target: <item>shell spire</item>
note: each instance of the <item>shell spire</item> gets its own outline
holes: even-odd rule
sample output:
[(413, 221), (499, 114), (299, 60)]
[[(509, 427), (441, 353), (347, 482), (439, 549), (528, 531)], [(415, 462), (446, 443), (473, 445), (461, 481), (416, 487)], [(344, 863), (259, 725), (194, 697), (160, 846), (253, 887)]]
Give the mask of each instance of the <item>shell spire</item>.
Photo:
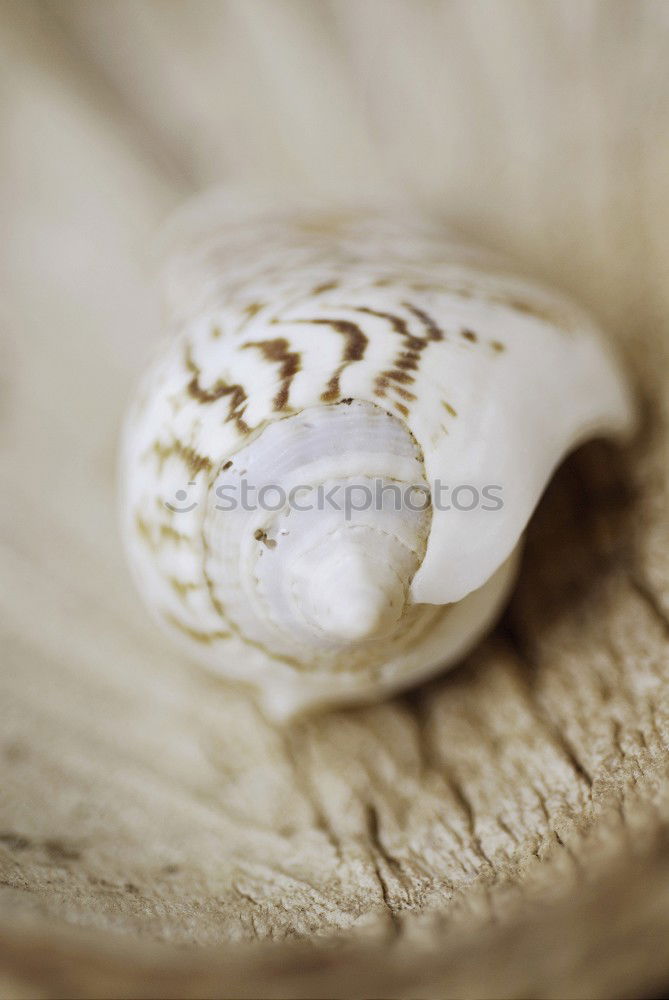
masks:
[(368, 700), (416, 682), (458, 659), (493, 624), (512, 586), (525, 528), (553, 470), (567, 452), (592, 435), (630, 433), (634, 411), (628, 388), (601, 333), (583, 312), (563, 297), (510, 274), (499, 260), (451, 241), (440, 228), (424, 222), (355, 213), (327, 216), (299, 213), (227, 223), (213, 215), (184, 241), (167, 269), (174, 332), (172, 344), (150, 372), (127, 423), (122, 457), (124, 534), (134, 574), (151, 610), (192, 653), (220, 675), (253, 685), (271, 716), (282, 719), (304, 708), (338, 702)]
[(325, 641), (343, 645), (352, 644), (388, 635), (398, 623), (406, 602), (409, 578), (397, 564), (406, 561), (397, 558), (393, 542), (383, 539), (375, 545), (376, 551), (371, 551), (365, 540), (345, 539), (334, 548), (327, 540), (310, 554), (312, 558), (300, 564), (296, 596), (303, 608), (304, 617), (313, 625), (315, 635), (322, 635)]

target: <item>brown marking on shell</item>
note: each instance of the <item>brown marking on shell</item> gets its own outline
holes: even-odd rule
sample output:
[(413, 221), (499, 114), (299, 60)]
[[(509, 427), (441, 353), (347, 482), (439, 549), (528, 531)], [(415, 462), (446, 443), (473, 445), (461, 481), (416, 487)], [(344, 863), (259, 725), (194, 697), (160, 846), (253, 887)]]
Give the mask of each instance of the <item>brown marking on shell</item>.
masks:
[(155, 546), (152, 533), (150, 527), (138, 512), (135, 517), (135, 525), (139, 536), (149, 548), (153, 549)]
[(399, 385), (396, 384), (392, 386), (394, 392), (398, 395), (403, 399), (409, 402), (415, 401), (417, 397), (414, 393), (406, 389)]
[(243, 310), (247, 318), (251, 319), (265, 307), (265, 303), (254, 301), (246, 305)]
[(422, 292), (434, 292), (444, 294), (451, 294), (466, 299), (471, 298), (473, 294), (472, 290), (466, 288), (461, 286), (456, 286), (444, 281), (436, 282), (420, 281), (418, 282), (412, 282), (409, 286), (413, 291)]
[(165, 620), (174, 627), (196, 642), (208, 645), (217, 640), (230, 638), (232, 634), (230, 631), (220, 631), (206, 632), (195, 629), (183, 622), (175, 616), (170, 613), (165, 615)]
[(384, 371), (382, 374), (390, 380), (400, 383), (407, 384), (411, 384), (415, 382), (415, 377), (407, 373), (406, 371), (393, 369), (393, 370)]
[(151, 526), (138, 512), (135, 517), (135, 524), (139, 536), (145, 544), (151, 551), (156, 552), (160, 550), (161, 544), (165, 539), (179, 544), (183, 542), (190, 544), (191, 540), (188, 536), (180, 533), (169, 524), (162, 523), (155, 526), (159, 536), (157, 540)]
[[(381, 372), (375, 379), (375, 394), (381, 396), (385, 396), (385, 390), (389, 388), (397, 395), (409, 402), (415, 401), (416, 395), (408, 390), (397, 384), (398, 377), (406, 373), (399, 372), (392, 370)], [(413, 382), (413, 378), (409, 377), (408, 381)]]
[(382, 319), (388, 322), (394, 331), (404, 337), (411, 338), (412, 336), (408, 328), (406, 319), (393, 313), (374, 309), (366, 306), (354, 307), (356, 311)]
[(281, 381), (280, 387), (273, 401), (273, 407), (275, 411), (280, 411), (286, 408), (292, 382), (295, 376), (301, 370), (301, 353), (290, 351), (290, 342), (284, 338), (275, 339), (243, 344), (244, 349), (252, 347), (259, 349), (265, 360), (280, 364), (279, 374)]
[(178, 543), (191, 543), (191, 539), (188, 535), (178, 532), (172, 525), (161, 523), (159, 526), (159, 531), (161, 539), (168, 539), (171, 541)]
[(490, 343), (493, 350), (497, 353), (503, 353), (506, 349), (505, 345), (501, 342), (497, 340), (492, 340)]
[(346, 339), (342, 359), (345, 363), (349, 363), (361, 360), (364, 356), (368, 342), (368, 338), (361, 329), (359, 325), (349, 320), (319, 318), (310, 322), (329, 325)]
[(168, 579), (169, 583), (181, 599), (185, 602), (187, 597), (188, 593), (199, 589), (200, 584), (194, 581), (183, 581), (174, 576), (169, 576)]
[(415, 376), (409, 373), (418, 371), (422, 353), (430, 342), (444, 340), (444, 333), (433, 318), (422, 309), (407, 302), (402, 302), (403, 307), (419, 319), (426, 331), (425, 336), (418, 336), (410, 331), (407, 319), (398, 314), (374, 309), (366, 306), (353, 307), (356, 311), (385, 320), (404, 342), (403, 348), (393, 360), (393, 368), (382, 372), (375, 378), (374, 391), (379, 398), (385, 398), (387, 389), (392, 388), (393, 392), (406, 401), (413, 402), (416, 398), (415, 394), (402, 387), (415, 382)]
[(192, 377), (187, 386), (187, 392), (194, 399), (203, 404), (212, 404), (222, 398), (229, 397), (227, 421), (233, 420), (240, 433), (244, 434), (248, 433), (250, 429), (243, 419), (244, 414), (248, 400), (247, 392), (241, 384), (230, 384), (219, 378), (211, 389), (204, 389), (200, 383), (201, 375), (201, 370), (192, 357), (191, 346), (187, 345), (185, 351), (185, 365)]
[(419, 366), (420, 353), (416, 351), (405, 351), (398, 355), (395, 360), (395, 367), (402, 370), (411, 371), (417, 370)]
[(342, 361), (329, 380), (321, 396), (321, 400), (328, 403), (336, 402), (340, 395), (340, 379), (343, 372), (349, 365), (363, 358), (368, 344), (368, 339), (358, 324), (346, 319), (318, 317), (311, 319), (299, 319), (275, 322), (290, 322), (328, 326), (344, 337), (345, 342), (342, 354)]
[[(394, 331), (404, 338), (410, 348), (409, 352), (416, 363), (412, 370), (417, 370), (420, 353), (418, 341), (409, 331), (406, 319), (393, 313), (378, 310), (364, 306), (354, 307), (356, 311), (382, 319), (389, 323)], [(391, 381), (405, 383), (411, 383), (415, 381), (414, 377), (408, 374), (406, 367), (406, 350), (394, 362), (395, 368), (381, 372), (375, 379), (375, 394), (381, 398), (386, 397), (385, 389), (389, 387)], [(405, 390), (401, 390), (399, 386), (394, 386), (395, 391), (406, 398), (415, 399), (414, 395)], [(397, 360), (403, 363), (397, 366)]]
[(461, 329), (461, 336), (466, 340), (472, 343), (476, 343), (478, 341), (478, 337), (476, 333), (468, 328)]
[(192, 478), (202, 470), (209, 471), (212, 466), (211, 460), (206, 456), (200, 454), (193, 448), (176, 439), (169, 444), (165, 444), (159, 441), (155, 441), (150, 450), (157, 456), (160, 472), (167, 459), (174, 456), (182, 460), (187, 467)]
[(346, 364), (341, 364), (336, 370), (326, 384), (326, 386), (320, 397), (323, 402), (329, 403), (336, 402), (340, 392), (340, 379), (341, 375), (346, 368)]
[(266, 303), (262, 302), (252, 301), (239, 306), (241, 309), (242, 320), (237, 327), (237, 332), (241, 332), (250, 322), (256, 315), (266, 307)]
[(424, 310), (408, 302), (402, 302), (403, 306), (421, 321), (427, 330), (428, 336), (428, 341), (440, 341), (445, 339), (444, 332), (434, 319)]
[(491, 301), (550, 324), (567, 331), (570, 326), (568, 319), (558, 307), (547, 303), (542, 303), (535, 300), (531, 301), (526, 298), (502, 295), (491, 296)]
[[(452, 296), (465, 300), (476, 298), (485, 302), (511, 309), (517, 312), (539, 319), (567, 332), (571, 329), (572, 323), (565, 309), (561, 309), (559, 303), (554, 304), (530, 298), (517, 296), (473, 283), (469, 286), (453, 283), (445, 279), (441, 281), (421, 281), (411, 282), (408, 287), (417, 292), (430, 292)], [(386, 279), (383, 284), (391, 284), (390, 279)]]
[(453, 408), (451, 404), (445, 401), (442, 401), (442, 405), (446, 410), (452, 417), (457, 417), (457, 411)]
[(319, 284), (315, 286), (312, 290), (312, 295), (319, 295), (325, 292), (333, 290), (339, 287), (339, 282), (336, 280), (331, 280)]

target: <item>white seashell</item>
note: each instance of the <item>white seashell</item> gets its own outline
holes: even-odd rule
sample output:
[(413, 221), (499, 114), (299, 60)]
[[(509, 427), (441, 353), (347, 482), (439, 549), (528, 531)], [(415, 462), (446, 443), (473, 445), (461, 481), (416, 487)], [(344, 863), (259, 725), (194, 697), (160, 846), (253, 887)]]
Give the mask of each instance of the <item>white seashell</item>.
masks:
[(605, 341), (587, 316), (566, 299), (508, 273), (498, 260), (448, 241), (438, 225), (343, 212), (335, 217), (295, 213), (289, 219), (277, 217), (210, 226), (211, 233), (186, 242), (167, 269), (172, 341), (149, 374), (127, 423), (122, 452), (124, 537), (135, 578), (151, 610), (212, 671), (255, 686), (269, 714), (280, 719), (313, 705), (373, 699), (434, 673), (460, 658), (495, 621), (512, 586), (524, 529), (552, 472), (567, 452), (592, 435), (630, 433), (634, 419), (630, 394)]

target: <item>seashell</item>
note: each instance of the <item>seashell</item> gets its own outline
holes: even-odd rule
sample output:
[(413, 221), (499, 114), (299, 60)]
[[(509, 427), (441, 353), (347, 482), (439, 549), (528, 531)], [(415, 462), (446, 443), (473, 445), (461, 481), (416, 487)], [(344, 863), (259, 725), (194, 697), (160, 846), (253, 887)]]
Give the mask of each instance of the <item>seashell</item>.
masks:
[(567, 453), (592, 435), (629, 435), (634, 424), (631, 395), (607, 343), (590, 319), (567, 299), (512, 274), (499, 259), (451, 240), (439, 225), (374, 213), (297, 213), (219, 223), (184, 240), (165, 269), (170, 341), (146, 378), (127, 422), (122, 449), (123, 533), (134, 576), (149, 608), (194, 656), (217, 674), (253, 685), (269, 715), (279, 720), (316, 705), (369, 700), (414, 683), (456, 662), (495, 622), (513, 585), (525, 527), (553, 471)]

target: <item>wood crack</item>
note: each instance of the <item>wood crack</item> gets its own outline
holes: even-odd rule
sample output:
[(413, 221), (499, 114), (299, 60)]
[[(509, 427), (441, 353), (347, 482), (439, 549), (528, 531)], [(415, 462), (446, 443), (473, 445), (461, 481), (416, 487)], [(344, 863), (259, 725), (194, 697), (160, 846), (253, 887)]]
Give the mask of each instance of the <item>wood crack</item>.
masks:
[(495, 879), (497, 874), (494, 864), (484, 849), (479, 835), (476, 829), (475, 813), (472, 804), (464, 790), (463, 785), (450, 775), (446, 777), (447, 783), (463, 813), (466, 819), (469, 834), (473, 845), (480, 859), (489, 866), (491, 873)]
[(367, 828), (370, 844), (370, 853), (374, 869), (381, 891), (382, 898), (389, 915), (394, 937), (399, 937), (402, 932), (402, 924), (401, 919), (392, 902), (388, 884), (382, 872), (379, 859), (383, 860), (393, 871), (397, 866), (396, 860), (389, 856), (382, 844), (379, 835), (379, 823), (377, 810), (374, 805), (369, 803), (366, 810), (367, 822)]
[(516, 663), (516, 676), (526, 697), (526, 701), (536, 719), (542, 726), (547, 734), (591, 793), (594, 782), (593, 777), (566, 735), (550, 718), (536, 697), (536, 693), (529, 679), (532, 671), (531, 660), (527, 659), (523, 643), (519, 639), (516, 633), (507, 620), (503, 633), (507, 645)]
[(307, 767), (303, 762), (302, 756), (295, 750), (293, 743), (296, 735), (289, 730), (276, 730), (281, 740), (285, 754), (298, 784), (299, 791), (310, 806), (317, 827), (327, 838), (339, 861), (343, 860), (340, 840), (329, 819), (312, 784)]

